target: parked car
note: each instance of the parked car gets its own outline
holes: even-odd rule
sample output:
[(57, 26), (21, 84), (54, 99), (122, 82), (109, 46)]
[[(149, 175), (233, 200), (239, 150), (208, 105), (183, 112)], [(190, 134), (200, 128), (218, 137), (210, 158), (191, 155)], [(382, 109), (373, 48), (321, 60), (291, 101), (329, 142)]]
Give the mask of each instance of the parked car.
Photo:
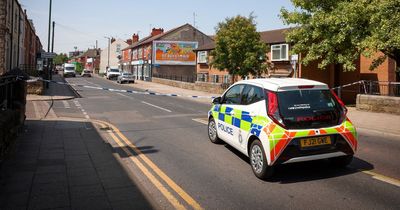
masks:
[(118, 75), (117, 82), (118, 83), (134, 83), (134, 79), (133, 74), (132, 74), (128, 72), (123, 72), (119, 77)]
[(72, 64), (67, 63), (63, 64), (63, 76), (66, 77), (70, 76), (74, 77), (76, 76), (76, 72), (75, 65), (73, 64)]
[(81, 74), (82, 77), (91, 77), (92, 75), (92, 71), (87, 69), (84, 69)]
[(106, 77), (106, 78), (110, 80), (110, 79), (117, 78), (119, 75), (120, 77), (120, 70), (115, 68), (110, 68), (107, 70)]
[(357, 133), (353, 124), (346, 116), (347, 110), (343, 103), (326, 84), (305, 79), (283, 78), (257, 79), (239, 81), (234, 84), (220, 97), (215, 98), (211, 109), (208, 114), (208, 135), (211, 142), (216, 143), (223, 141), (230, 145), (245, 155), (249, 157), (251, 167), (256, 177), (263, 179), (270, 178), (273, 174), (274, 167), (279, 164), (325, 159), (329, 159), (332, 164), (338, 166), (346, 166), (351, 162), (357, 149)]

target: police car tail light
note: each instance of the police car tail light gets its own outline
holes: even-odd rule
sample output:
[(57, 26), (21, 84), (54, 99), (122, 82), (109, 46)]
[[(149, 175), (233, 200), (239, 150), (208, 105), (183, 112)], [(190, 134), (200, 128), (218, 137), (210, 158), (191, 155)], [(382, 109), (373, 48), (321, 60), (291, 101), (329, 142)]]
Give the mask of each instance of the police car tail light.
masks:
[(267, 113), (270, 118), (276, 123), (282, 127), (285, 127), (283, 121), (283, 120), (280, 114), (278, 106), (278, 99), (277, 94), (271, 91), (267, 91), (268, 101)]
[(348, 111), (343, 102), (336, 94), (333, 90), (331, 90), (331, 94), (333, 95), (336, 100), (340, 105), (342, 109), (341, 112), (341, 116), (339, 120), (339, 123), (341, 123), (346, 119), (347, 111)]

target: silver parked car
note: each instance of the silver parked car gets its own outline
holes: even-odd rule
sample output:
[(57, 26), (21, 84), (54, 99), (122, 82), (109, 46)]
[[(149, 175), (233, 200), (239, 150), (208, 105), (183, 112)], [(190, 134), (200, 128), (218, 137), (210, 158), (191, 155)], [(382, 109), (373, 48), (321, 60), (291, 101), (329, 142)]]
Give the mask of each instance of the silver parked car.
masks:
[(134, 83), (134, 78), (132, 74), (128, 72), (123, 72), (119, 77), (118, 75), (117, 82), (118, 83)]

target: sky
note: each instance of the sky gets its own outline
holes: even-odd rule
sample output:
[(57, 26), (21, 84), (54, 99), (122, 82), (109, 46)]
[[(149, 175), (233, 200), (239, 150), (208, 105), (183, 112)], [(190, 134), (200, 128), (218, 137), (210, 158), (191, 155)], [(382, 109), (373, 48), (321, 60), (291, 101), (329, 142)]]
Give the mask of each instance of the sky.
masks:
[[(94, 48), (98, 39), (98, 47), (103, 48), (107, 46), (107, 41), (106, 36), (124, 39), (129, 39), (133, 33), (139, 33), (139, 37), (143, 38), (149, 35), (152, 28), (164, 28), (165, 31), (177, 27), (186, 23), (193, 24), (201, 31), (206, 34), (211, 35), (215, 34), (215, 26), (226, 18), (238, 15), (248, 16), (252, 12), (256, 16), (257, 30), (261, 31), (277, 29), (287, 27), (278, 16), (282, 7), (293, 10), (290, 0), (200, 0), (196, 1), (186, 0), (148, 0), (144, 1), (130, 0), (52, 0), (52, 21), (55, 21), (55, 34), (54, 51), (57, 53), (66, 53), (75, 50), (74, 46), (79, 50), (86, 50), (89, 48)], [(49, 4), (50, 0), (18, 0), (23, 8), (27, 10), (28, 18), (32, 19), (37, 33), (41, 40), (44, 49), (47, 50), (49, 11)]]

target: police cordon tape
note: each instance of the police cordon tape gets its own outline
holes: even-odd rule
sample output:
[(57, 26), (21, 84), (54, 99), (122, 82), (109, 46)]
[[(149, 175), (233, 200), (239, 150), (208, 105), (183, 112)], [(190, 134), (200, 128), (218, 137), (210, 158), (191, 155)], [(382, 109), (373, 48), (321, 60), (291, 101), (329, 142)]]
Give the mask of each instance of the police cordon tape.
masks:
[(175, 97), (197, 98), (207, 98), (212, 99), (217, 98), (214, 96), (196, 96), (192, 95), (188, 96), (189, 95), (171, 94), (167, 94), (152, 92), (148, 91), (146, 92), (130, 90), (121, 89), (117, 89), (102, 87), (91, 86), (85, 85), (76, 84), (65, 82), (60, 82), (51, 80), (47, 80), (39, 78), (33, 80), (31, 80), (27, 82), (41, 81), (63, 85), (68, 85), (72, 86), (81, 87), (92, 89), (102, 90), (114, 92), (127, 93), (135, 94), (148, 95), (164, 96)]
[[(28, 80), (28, 82), (41, 81), (63, 85), (68, 85), (72, 86), (81, 87), (92, 89), (102, 90), (114, 92), (127, 93), (135, 94), (150, 95), (163, 96), (176, 97), (197, 98), (206, 98), (213, 99), (217, 97), (213, 96), (192, 96), (176, 94), (167, 94), (152, 92), (146, 90), (146, 92), (130, 90), (121, 89), (117, 89), (101, 87), (92, 86), (76, 84), (65, 82), (60, 82), (51, 80), (47, 80), (40, 78), (36, 78), (38, 79)], [(361, 80), (359, 81), (348, 84), (332, 88), (331, 87), (332, 90), (339, 89), (347, 87), (358, 84), (363, 84), (365, 89), (365, 80)], [(17, 79), (21, 79), (19, 78), (17, 77)]]

